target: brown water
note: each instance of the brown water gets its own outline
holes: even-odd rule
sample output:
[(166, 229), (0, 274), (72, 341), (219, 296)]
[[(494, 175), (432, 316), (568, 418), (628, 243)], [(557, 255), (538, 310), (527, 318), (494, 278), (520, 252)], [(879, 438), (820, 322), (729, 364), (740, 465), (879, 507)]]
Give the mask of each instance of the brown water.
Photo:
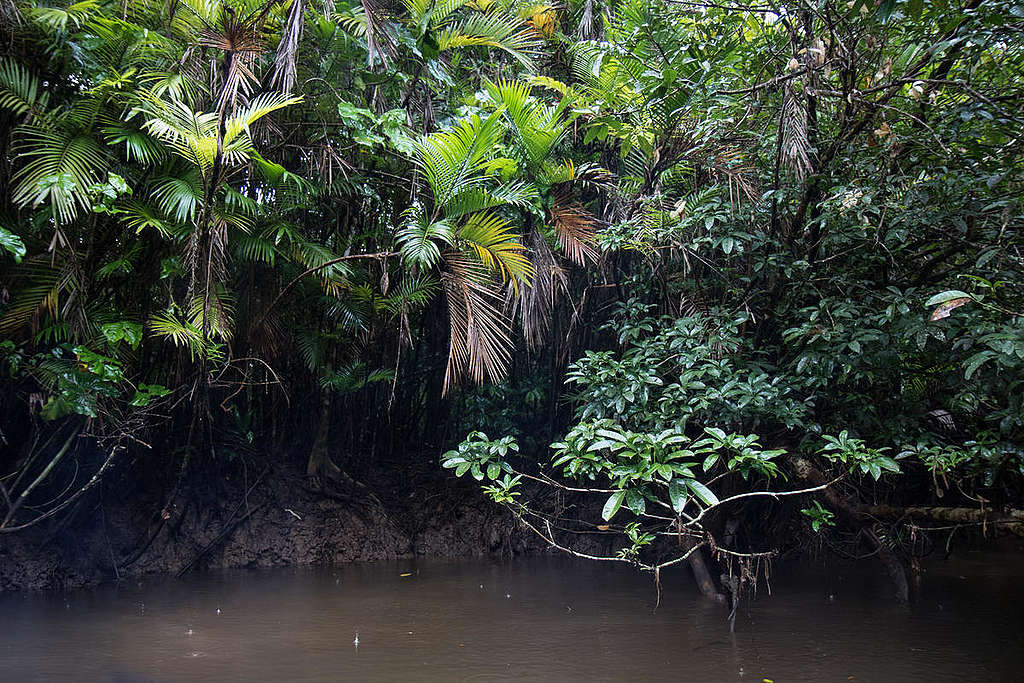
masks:
[(890, 604), (875, 565), (775, 566), (771, 597), (764, 593), (738, 612), (735, 634), (730, 634), (722, 607), (700, 600), (683, 574), (665, 575), (661, 607), (653, 611), (655, 595), (649, 578), (623, 567), (540, 558), (503, 563), (381, 563), (330, 569), (238, 572), (72, 592), (0, 597), (0, 678), (4, 681), (452, 681), (776, 681), (1024, 681), (1024, 565), (1019, 558), (972, 556), (929, 566), (918, 604), (906, 610)]

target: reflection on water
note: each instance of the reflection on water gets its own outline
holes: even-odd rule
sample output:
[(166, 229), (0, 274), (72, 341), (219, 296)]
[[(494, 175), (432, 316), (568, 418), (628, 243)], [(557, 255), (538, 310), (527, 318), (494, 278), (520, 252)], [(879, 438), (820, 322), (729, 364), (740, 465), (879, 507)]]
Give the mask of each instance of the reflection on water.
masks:
[(238, 572), (83, 591), (0, 597), (0, 679), (7, 681), (480, 681), (777, 681), (1024, 681), (1024, 587), (1021, 558), (986, 556), (932, 565), (927, 571), (921, 599), (909, 610), (890, 605), (874, 564), (773, 568), (772, 596), (764, 594), (737, 614), (736, 633), (730, 635), (723, 608), (699, 599), (682, 573), (663, 576), (662, 603), (656, 612), (650, 579), (624, 567), (539, 558), (497, 564), (426, 561), (356, 565), (330, 569)]

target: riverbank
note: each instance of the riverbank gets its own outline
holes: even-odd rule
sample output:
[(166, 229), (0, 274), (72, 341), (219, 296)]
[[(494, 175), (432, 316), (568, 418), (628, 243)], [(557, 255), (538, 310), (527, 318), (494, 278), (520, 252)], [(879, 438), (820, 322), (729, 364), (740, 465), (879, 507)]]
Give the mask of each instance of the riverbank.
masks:
[[(195, 570), (309, 565), (406, 558), (418, 556), (456, 558), (515, 555), (544, 549), (501, 508), (485, 501), (478, 488), (463, 481), (422, 473), (406, 473), (407, 487), (379, 487), (344, 476), (338, 482), (318, 482), (288, 471), (267, 471), (249, 476), (237, 468), (233, 475), (221, 475), (216, 482), (193, 480), (172, 497), (158, 490), (121, 496), (116, 478), (97, 490), (97, 494), (81, 501), (72, 512), (52, 524), (0, 536), (0, 591), (82, 587), (147, 575), (182, 575)], [(379, 473), (377, 479), (387, 481), (388, 474)]]

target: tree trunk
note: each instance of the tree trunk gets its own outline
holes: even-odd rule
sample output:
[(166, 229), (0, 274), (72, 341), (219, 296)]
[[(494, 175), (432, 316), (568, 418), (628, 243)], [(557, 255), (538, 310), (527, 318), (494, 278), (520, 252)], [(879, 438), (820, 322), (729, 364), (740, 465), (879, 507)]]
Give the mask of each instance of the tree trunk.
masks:
[(331, 392), (325, 389), (322, 394), (317, 432), (312, 446), (307, 464), (307, 475), (311, 477), (322, 475), (335, 480), (339, 477), (340, 470), (329, 457), (328, 450), (328, 442), (331, 406)]
[(693, 572), (695, 580), (703, 596), (713, 599), (718, 602), (725, 603), (727, 598), (719, 591), (710, 571), (703, 553), (703, 549), (698, 549), (692, 553), (688, 559), (689, 566)]
[[(860, 508), (844, 498), (831, 488), (827, 488), (822, 492), (831, 507), (835, 508), (851, 526), (865, 529), (867, 537), (875, 547), (874, 549), (886, 572), (892, 581), (897, 601), (902, 604), (909, 602), (909, 585), (907, 567), (901, 558), (871, 529), (865, 524), (864, 517), (860, 512)], [(800, 457), (791, 457), (789, 461), (797, 477), (814, 486), (825, 484), (828, 480), (810, 461)]]

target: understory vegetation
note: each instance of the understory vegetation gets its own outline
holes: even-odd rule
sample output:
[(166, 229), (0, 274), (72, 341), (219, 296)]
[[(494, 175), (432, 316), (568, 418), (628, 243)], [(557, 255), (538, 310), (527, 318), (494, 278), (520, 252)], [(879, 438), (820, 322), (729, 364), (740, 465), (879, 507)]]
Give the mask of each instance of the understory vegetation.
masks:
[(295, 469), (328, 494), (365, 473), (443, 466), (480, 482), (484, 491), (548, 544), (571, 554), (630, 564), (654, 572), (685, 561), (706, 593), (738, 595), (777, 553), (812, 547), (880, 560), (906, 600), (918, 559), (953, 533), (1021, 533), (1024, 483), (1023, 5), (1007, 0), (809, 0), (745, 4), (680, 0), (328, 0), (86, 0), (67, 2), (10, 0), (0, 10), (0, 535), (59, 521), (103, 488), (110, 473), (159, 483), (169, 509), (187, 482), (239, 470)]

